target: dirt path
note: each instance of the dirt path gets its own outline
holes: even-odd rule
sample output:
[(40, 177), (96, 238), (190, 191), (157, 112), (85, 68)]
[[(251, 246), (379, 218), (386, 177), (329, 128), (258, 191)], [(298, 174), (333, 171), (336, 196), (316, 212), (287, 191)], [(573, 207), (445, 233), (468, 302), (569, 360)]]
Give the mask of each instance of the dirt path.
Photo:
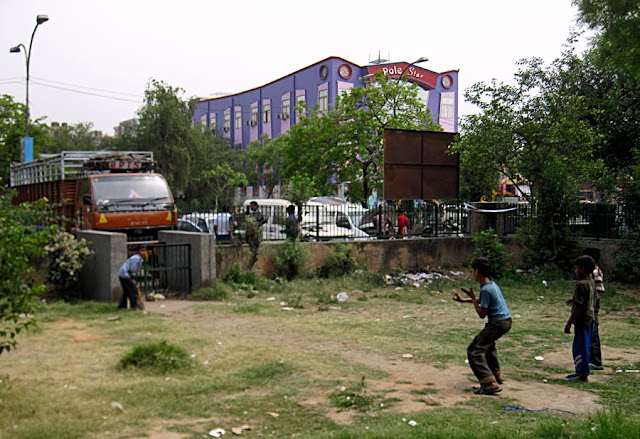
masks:
[[(285, 333), (277, 326), (265, 321), (244, 316), (232, 316), (214, 319), (208, 318), (192, 309), (193, 302), (169, 301), (146, 303), (147, 312), (159, 313), (182, 322), (213, 330), (230, 337), (241, 337), (254, 340), (267, 340), (271, 343), (283, 345), (290, 349), (317, 354), (324, 352), (344, 357), (348, 361), (386, 372), (387, 378), (368, 380), (368, 387), (373, 393), (384, 392), (389, 396), (401, 399), (389, 411), (408, 414), (434, 407), (451, 407), (474, 398), (489, 398), (475, 395), (469, 390), (473, 384), (469, 379), (470, 369), (463, 365), (440, 368), (428, 364), (415, 362), (411, 359), (396, 358), (369, 352), (354, 344), (318, 338), (305, 334)], [(535, 381), (516, 381), (507, 379), (503, 385), (503, 391), (498, 397), (504, 399), (505, 404), (518, 406), (533, 410), (549, 409), (564, 410), (580, 415), (593, 413), (600, 407), (597, 395), (567, 386)], [(572, 367), (570, 344), (565, 350), (548, 353), (556, 365), (570, 371)], [(328, 414), (337, 423), (350, 423), (350, 413), (333, 411)], [(322, 406), (326, 404), (326, 395), (321, 395), (305, 403)], [(424, 397), (414, 392), (426, 388), (430, 389), (431, 397)], [(598, 381), (598, 375), (594, 375), (591, 381)], [(562, 376), (549, 376), (551, 380)]]

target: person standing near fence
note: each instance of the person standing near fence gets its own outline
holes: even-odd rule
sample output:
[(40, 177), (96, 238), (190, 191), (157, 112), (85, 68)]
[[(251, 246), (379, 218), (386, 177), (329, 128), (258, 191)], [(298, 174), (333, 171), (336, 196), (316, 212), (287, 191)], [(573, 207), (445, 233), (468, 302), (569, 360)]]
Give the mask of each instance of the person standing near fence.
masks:
[(216, 242), (231, 242), (232, 222), (232, 217), (229, 211), (229, 207), (225, 205), (222, 208), (222, 212), (217, 213), (214, 218), (213, 225), (214, 230), (216, 235)]
[(594, 282), (595, 290), (594, 319), (593, 325), (589, 365), (591, 370), (603, 370), (603, 366), (601, 349), (601, 345), (599, 333), (599, 317), (600, 303), (605, 293), (605, 289), (603, 279), (603, 273), (598, 264), (600, 257), (600, 249), (593, 247), (584, 249), (583, 254), (592, 257), (595, 263), (595, 268), (592, 274)]
[(131, 309), (137, 311), (139, 310), (138, 301), (138, 289), (135, 277), (141, 273), (143, 260), (147, 258), (147, 250), (145, 246), (139, 246), (136, 253), (124, 262), (119, 271), (118, 276), (123, 291), (118, 305), (118, 309), (127, 309), (127, 298), (129, 301)]

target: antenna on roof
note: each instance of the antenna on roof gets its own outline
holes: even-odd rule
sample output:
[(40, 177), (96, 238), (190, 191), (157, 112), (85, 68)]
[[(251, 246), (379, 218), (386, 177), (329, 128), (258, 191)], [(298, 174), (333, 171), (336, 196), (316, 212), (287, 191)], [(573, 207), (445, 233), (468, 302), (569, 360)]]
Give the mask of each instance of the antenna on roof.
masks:
[(388, 59), (382, 59), (379, 50), (378, 54), (378, 58), (374, 60), (370, 60), (369, 63), (370, 64), (375, 64), (377, 65), (385, 63), (389, 61)]

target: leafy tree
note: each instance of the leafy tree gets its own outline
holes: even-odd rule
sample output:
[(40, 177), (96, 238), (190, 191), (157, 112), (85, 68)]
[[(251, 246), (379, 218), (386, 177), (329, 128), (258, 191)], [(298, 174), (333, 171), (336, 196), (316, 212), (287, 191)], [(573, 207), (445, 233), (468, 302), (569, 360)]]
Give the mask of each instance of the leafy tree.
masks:
[(271, 196), (276, 185), (280, 183), (282, 179), (282, 172), (283, 158), (280, 152), (281, 137), (274, 139), (262, 138), (261, 140), (250, 143), (244, 155), (246, 162), (246, 170), (248, 181), (254, 183), (254, 186), (261, 187)]
[[(218, 164), (225, 163), (234, 171), (240, 173), (242, 168), (240, 158), (237, 152), (229, 147), (228, 141), (217, 135), (201, 124), (197, 124), (192, 129), (193, 146), (189, 150), (191, 166), (184, 197), (193, 209), (199, 210), (203, 208), (209, 209), (215, 204), (215, 195), (211, 190), (209, 179), (205, 177), (205, 173), (213, 169)], [(222, 197), (217, 200), (223, 203), (231, 201), (226, 192), (217, 194)]]
[(192, 119), (194, 107), (194, 103), (183, 98), (184, 89), (176, 88), (152, 78), (145, 91), (144, 105), (138, 111), (139, 120), (135, 129), (135, 143), (138, 149), (153, 151), (155, 159), (158, 163), (170, 186), (174, 189), (184, 189), (187, 185), (190, 168), (189, 150), (193, 145)]
[(5, 188), (0, 200), (0, 353), (15, 347), (17, 343), (16, 336), (21, 332), (35, 325), (34, 314), (36, 310), (36, 297), (44, 291), (44, 285), (34, 283), (31, 278), (34, 268), (30, 263), (32, 259), (43, 255), (43, 248), (47, 241), (46, 232), (35, 232), (28, 224), (42, 224), (43, 217), (46, 213), (44, 200), (34, 203), (24, 203), (18, 206), (12, 206), (11, 197)]
[(573, 4), (578, 6), (579, 10), (578, 21), (599, 32), (595, 38), (595, 44), (603, 57), (609, 60), (612, 64), (624, 69), (640, 78), (640, 8), (637, 0), (573, 0)]
[(592, 110), (586, 106), (583, 98), (572, 93), (564, 76), (576, 57), (570, 48), (546, 69), (540, 59), (522, 60), (513, 85), (495, 82), (475, 84), (465, 92), (465, 98), (480, 108), (482, 112), (465, 117), (462, 122), (462, 134), (454, 149), (461, 154), (461, 161), (468, 163), (473, 160), (492, 173), (500, 172), (516, 182), (520, 174), (533, 185), (530, 201), (537, 209), (537, 216), (529, 246), (535, 250), (533, 263), (551, 263), (567, 268), (573, 255), (573, 244), (565, 219), (576, 207), (576, 191), (578, 181), (588, 181), (601, 167), (601, 162), (593, 157), (596, 134), (585, 118)]
[(319, 112), (317, 107), (307, 116), (302, 115), (301, 120), (289, 130), (289, 134), (282, 139), (283, 171), (285, 179), (300, 172), (311, 177), (317, 190), (322, 193), (334, 191), (337, 182), (350, 182), (349, 193), (352, 199), (364, 201), (372, 191), (381, 189), (382, 179), (382, 137), (384, 128), (441, 130), (440, 126), (433, 123), (430, 115), (419, 98), (417, 85), (400, 80), (378, 73), (367, 87), (352, 88), (337, 99), (335, 107), (326, 113)]
[(246, 177), (243, 173), (233, 170), (231, 166), (227, 163), (218, 163), (213, 168), (203, 171), (199, 180), (210, 190), (214, 197), (215, 203), (215, 210), (218, 211), (218, 203), (219, 199), (226, 197), (229, 189), (238, 185), (247, 183)]
[(105, 149), (109, 148), (108, 137), (102, 136), (100, 132), (93, 130), (93, 123), (79, 123), (74, 125), (68, 125), (64, 124), (59, 126), (52, 127), (50, 132), (51, 140), (45, 152), (52, 153), (58, 153), (62, 151), (92, 151)]
[[(16, 161), (20, 161), (20, 142), (25, 133), (25, 108), (23, 103), (14, 102), (13, 97), (8, 95), (0, 95), (0, 183), (9, 181), (10, 169), (10, 163)], [(44, 117), (30, 121), (30, 134), (34, 139), (34, 155), (38, 156), (40, 152), (47, 150), (50, 140), (48, 133), (48, 128), (43, 122)]]

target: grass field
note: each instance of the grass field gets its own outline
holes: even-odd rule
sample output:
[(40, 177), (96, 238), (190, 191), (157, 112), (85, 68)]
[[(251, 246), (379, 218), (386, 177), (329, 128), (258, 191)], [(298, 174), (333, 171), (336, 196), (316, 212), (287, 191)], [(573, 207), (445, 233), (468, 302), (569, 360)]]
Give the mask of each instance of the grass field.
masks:
[[(513, 330), (497, 343), (506, 383), (499, 396), (477, 396), (470, 390), (476, 383), (465, 361), (467, 345), (484, 324), (469, 305), (452, 302), (450, 290), (475, 286), (468, 275), (451, 270), (442, 277), (415, 287), (364, 273), (333, 279), (300, 279), (289, 283), (259, 282), (260, 287), (219, 285), (224, 301), (195, 301), (173, 300), (146, 303), (146, 312), (116, 312), (115, 305), (89, 302), (43, 304), (37, 329), (20, 337), (17, 350), (0, 355), (0, 438), (204, 438), (215, 428), (223, 428), (228, 436), (250, 437), (359, 438), (531, 438), (640, 437), (640, 373), (631, 372), (640, 369), (640, 301), (636, 290), (607, 283), (607, 295), (602, 303), (601, 332), (605, 370), (593, 374), (589, 383), (564, 383), (564, 375), (572, 371), (571, 336), (562, 333), (569, 310), (562, 302), (574, 290), (570, 281), (555, 280), (548, 288), (537, 278), (508, 279), (499, 282), (514, 318)], [(128, 360), (138, 354), (164, 367), (121, 367), (126, 355)], [(341, 291), (349, 295), (344, 303), (335, 299)], [(154, 354), (150, 347), (174, 347)]]

